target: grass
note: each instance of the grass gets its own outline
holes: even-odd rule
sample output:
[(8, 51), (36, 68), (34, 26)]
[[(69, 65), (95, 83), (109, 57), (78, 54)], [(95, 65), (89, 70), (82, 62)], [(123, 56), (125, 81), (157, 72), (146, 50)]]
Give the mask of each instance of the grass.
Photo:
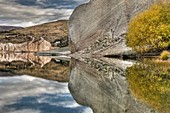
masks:
[(68, 31), (67, 22), (69, 21), (65, 20), (59, 20), (61, 21), (51, 22), (39, 25), (28, 27), (21, 29), (13, 30), (6, 33), (0, 33), (0, 42), (5, 43), (22, 43), (26, 41), (30, 41), (33, 40), (29, 37), (32, 36), (36, 39), (34, 40), (39, 40), (40, 38), (41, 37), (42, 37), (47, 41), (51, 43), (55, 42), (56, 39), (61, 39), (63, 37), (67, 37), (68, 35)]

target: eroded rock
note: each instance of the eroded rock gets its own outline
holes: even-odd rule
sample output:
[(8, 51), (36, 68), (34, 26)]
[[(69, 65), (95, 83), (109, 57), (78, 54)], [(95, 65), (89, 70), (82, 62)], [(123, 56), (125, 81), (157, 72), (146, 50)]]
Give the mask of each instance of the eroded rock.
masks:
[(34, 37), (32, 37), (32, 41), (22, 43), (18, 44), (8, 43), (0, 43), (0, 52), (2, 53), (17, 52), (38, 52), (52, 49), (53, 48), (50, 42), (47, 41), (42, 38), (40, 40), (36, 40), (35, 42)]
[(102, 56), (107, 55), (126, 54), (133, 53), (132, 49), (126, 46), (126, 42), (125, 38), (129, 23), (130, 19), (136, 14), (146, 9), (158, 0), (91, 0), (89, 3), (81, 5), (75, 9), (69, 20), (69, 30), (70, 38), (71, 52), (73, 53), (78, 52), (81, 54), (90, 54)]

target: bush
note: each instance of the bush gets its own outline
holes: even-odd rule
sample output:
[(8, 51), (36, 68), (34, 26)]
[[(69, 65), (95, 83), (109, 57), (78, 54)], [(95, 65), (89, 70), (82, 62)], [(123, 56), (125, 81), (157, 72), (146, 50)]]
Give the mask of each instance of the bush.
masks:
[(139, 52), (148, 52), (148, 51), (167, 48), (169, 45), (170, 47), (170, 3), (160, 3), (152, 6), (147, 10), (141, 13), (136, 15), (135, 17), (131, 19), (129, 27), (127, 34), (126, 41), (127, 39), (127, 45), (131, 47), (136, 51)]
[(167, 60), (169, 58), (170, 52), (166, 51), (164, 51), (160, 54), (160, 58), (163, 60)]

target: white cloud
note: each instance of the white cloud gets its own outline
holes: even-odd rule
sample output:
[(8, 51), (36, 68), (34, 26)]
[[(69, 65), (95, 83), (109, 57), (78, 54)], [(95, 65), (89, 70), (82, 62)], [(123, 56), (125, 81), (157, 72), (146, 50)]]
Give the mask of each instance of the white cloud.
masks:
[(69, 93), (69, 91), (67, 87), (68, 84), (66, 83), (61, 83), (53, 81), (51, 81), (39, 78), (27, 76), (25, 74), (24, 76), (8, 77), (6, 77), (0, 78), (0, 90), (1, 94), (0, 99), (0, 108), (6, 104), (8, 104), (12, 102), (15, 102), (17, 99), (28, 96), (38, 96), (44, 93), (52, 94), (61, 93)]
[[(13, 111), (11, 110), (8, 112), (5, 113), (40, 113), (42, 112), (38, 110), (28, 109), (23, 109), (21, 110), (17, 110)], [(13, 112), (10, 112), (11, 111)]]
[[(64, 2), (70, 2), (70, 0), (64, 0), (63, 1), (59, 0), (60, 5), (59, 5), (56, 0), (56, 4), (52, 4), (57, 6), (55, 7), (53, 6), (45, 7), (47, 8), (41, 7), (46, 5), (48, 6), (48, 1), (46, 0), (38, 0), (35, 2), (39, 5), (24, 5), (20, 4), (14, 0), (7, 0), (9, 1), (4, 0), (0, 0), (0, 13), (1, 11), (0, 20), (0, 25), (8, 25), (21, 26), (25, 27), (43, 23), (51, 21), (54, 21), (64, 19), (69, 19), (69, 17), (74, 9), (72, 8), (67, 8), (68, 6), (70, 7), (74, 4), (69, 3), (71, 4), (64, 5)], [(89, 0), (71, 0), (72, 1), (77, 4), (79, 4), (87, 2)]]
[(88, 108), (84, 110), (83, 113), (93, 113), (92, 109)]
[[(4, 77), (0, 77), (0, 90), (1, 94), (0, 99), (0, 112), (5, 113), (37, 113), (46, 112), (44, 111), (40, 111), (44, 109), (38, 109), (36, 108), (47, 107), (53, 107), (65, 109), (77, 109), (79, 111), (84, 111), (80, 113), (93, 113), (87, 111), (91, 110), (84, 107), (83, 107), (76, 103), (72, 97), (68, 89), (68, 83), (61, 83), (54, 81), (47, 80), (39, 78), (23, 75), (24, 76)], [(33, 106), (25, 104), (25, 101), (28, 101), (34, 104)], [(28, 100), (21, 100), (25, 98), (31, 98)], [(22, 104), (24, 101), (24, 105)], [(20, 107), (21, 104), (21, 109)], [(40, 106), (42, 107), (37, 107)]]
[[(68, 19), (71, 14), (73, 10), (71, 9), (51, 9), (53, 8), (41, 9), (42, 8), (31, 6), (33, 7), (28, 6), (14, 5), (16, 6), (5, 5), (0, 4), (0, 8), (1, 14), (0, 19), (3, 18), (4, 18), (5, 24), (3, 21), (3, 25), (7, 25), (9, 24), (16, 25), (20, 25), (25, 27), (28, 26), (42, 23), (50, 21), (58, 20), (63, 19)], [(13, 21), (10, 21), (11, 20)]]

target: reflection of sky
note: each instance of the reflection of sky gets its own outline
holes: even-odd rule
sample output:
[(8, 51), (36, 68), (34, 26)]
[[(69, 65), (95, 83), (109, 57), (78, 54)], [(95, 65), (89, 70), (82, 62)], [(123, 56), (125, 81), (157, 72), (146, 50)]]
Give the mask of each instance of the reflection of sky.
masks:
[(92, 113), (91, 109), (86, 107), (81, 106), (75, 102), (68, 90), (67, 83), (60, 83), (55, 81), (51, 81), (38, 78), (36, 78), (24, 75), (24, 76), (9, 77), (1, 78), (0, 79), (0, 113)]

